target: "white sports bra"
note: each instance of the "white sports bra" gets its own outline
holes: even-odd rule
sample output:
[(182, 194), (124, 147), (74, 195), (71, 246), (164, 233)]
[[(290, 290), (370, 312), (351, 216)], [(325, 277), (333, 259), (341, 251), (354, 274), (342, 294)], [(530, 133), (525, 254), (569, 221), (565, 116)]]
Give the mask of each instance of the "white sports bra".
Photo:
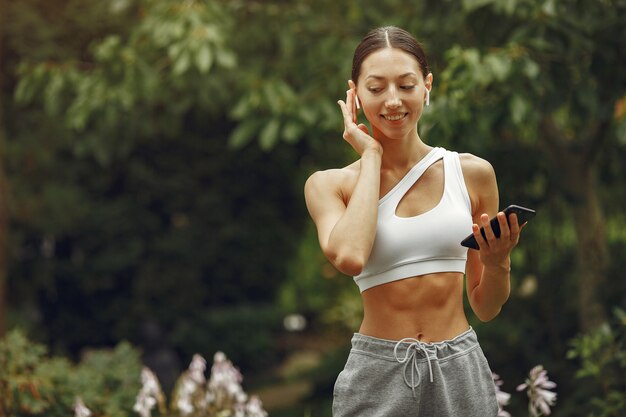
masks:
[[(410, 277), (439, 272), (465, 272), (467, 249), (459, 243), (471, 232), (472, 223), (471, 204), (463, 176), (458, 153), (449, 151), (439, 147), (433, 149), (412, 168), (398, 183), (395, 187), (379, 200), (379, 204), (376, 236), (368, 262), (361, 273), (353, 278), (362, 292), (375, 286)], [(400, 217), (396, 215), (396, 209), (402, 198), (429, 167), (442, 158), (444, 167), (444, 190), (441, 200), (434, 208), (417, 216), (409, 217)]]

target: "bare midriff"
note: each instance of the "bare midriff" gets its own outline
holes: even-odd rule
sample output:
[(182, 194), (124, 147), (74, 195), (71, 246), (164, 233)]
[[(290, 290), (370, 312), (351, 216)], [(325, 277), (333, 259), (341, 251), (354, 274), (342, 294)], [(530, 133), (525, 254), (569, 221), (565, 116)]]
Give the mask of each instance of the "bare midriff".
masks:
[(446, 272), (418, 276), (396, 281), (370, 288), (362, 293), (364, 317), (358, 333), (388, 340), (399, 340), (405, 338), (413, 338), (426, 343), (449, 340), (469, 329), (469, 325), (463, 309), (463, 274), (455, 272)]

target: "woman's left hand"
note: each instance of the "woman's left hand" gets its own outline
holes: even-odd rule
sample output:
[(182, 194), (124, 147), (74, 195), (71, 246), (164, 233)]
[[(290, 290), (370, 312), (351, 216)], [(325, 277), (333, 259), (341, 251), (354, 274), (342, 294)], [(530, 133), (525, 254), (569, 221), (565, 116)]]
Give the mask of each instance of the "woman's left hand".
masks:
[(513, 248), (518, 244), (520, 233), (524, 225), (519, 226), (517, 215), (513, 213), (509, 215), (510, 227), (503, 212), (497, 212), (497, 217), (500, 228), (500, 235), (497, 239), (491, 227), (489, 215), (485, 213), (481, 215), (480, 220), (485, 231), (486, 239), (482, 236), (479, 225), (475, 224), (472, 227), (473, 234), (480, 248), (479, 253), (480, 259), (483, 265), (487, 267), (492, 266), (509, 268), (509, 256)]

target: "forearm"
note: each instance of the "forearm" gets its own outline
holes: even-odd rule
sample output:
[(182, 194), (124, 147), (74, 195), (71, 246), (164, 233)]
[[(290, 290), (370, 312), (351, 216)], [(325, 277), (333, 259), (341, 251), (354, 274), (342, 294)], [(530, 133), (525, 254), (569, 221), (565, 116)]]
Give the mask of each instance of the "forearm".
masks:
[(328, 244), (329, 251), (332, 255), (332, 261), (338, 269), (349, 275), (358, 275), (369, 257), (376, 233), (379, 194), (380, 190), (380, 177), (381, 153), (374, 150), (367, 150), (361, 157), (361, 163), (359, 176), (345, 211), (330, 233)]
[(474, 312), (481, 321), (490, 321), (498, 315), (502, 307), (509, 297), (510, 291), (510, 260), (508, 257), (503, 264), (483, 266), (483, 268), (479, 284), (471, 291), (470, 297), (470, 303)]

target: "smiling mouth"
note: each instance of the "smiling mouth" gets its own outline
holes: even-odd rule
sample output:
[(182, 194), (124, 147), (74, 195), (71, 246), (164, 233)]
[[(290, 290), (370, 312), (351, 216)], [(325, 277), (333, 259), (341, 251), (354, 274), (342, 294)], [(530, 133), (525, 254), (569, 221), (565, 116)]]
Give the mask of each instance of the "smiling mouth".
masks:
[(400, 113), (402, 114), (385, 115), (381, 115), (385, 120), (392, 121), (396, 121), (400, 120), (404, 118), (409, 114), (407, 113)]

